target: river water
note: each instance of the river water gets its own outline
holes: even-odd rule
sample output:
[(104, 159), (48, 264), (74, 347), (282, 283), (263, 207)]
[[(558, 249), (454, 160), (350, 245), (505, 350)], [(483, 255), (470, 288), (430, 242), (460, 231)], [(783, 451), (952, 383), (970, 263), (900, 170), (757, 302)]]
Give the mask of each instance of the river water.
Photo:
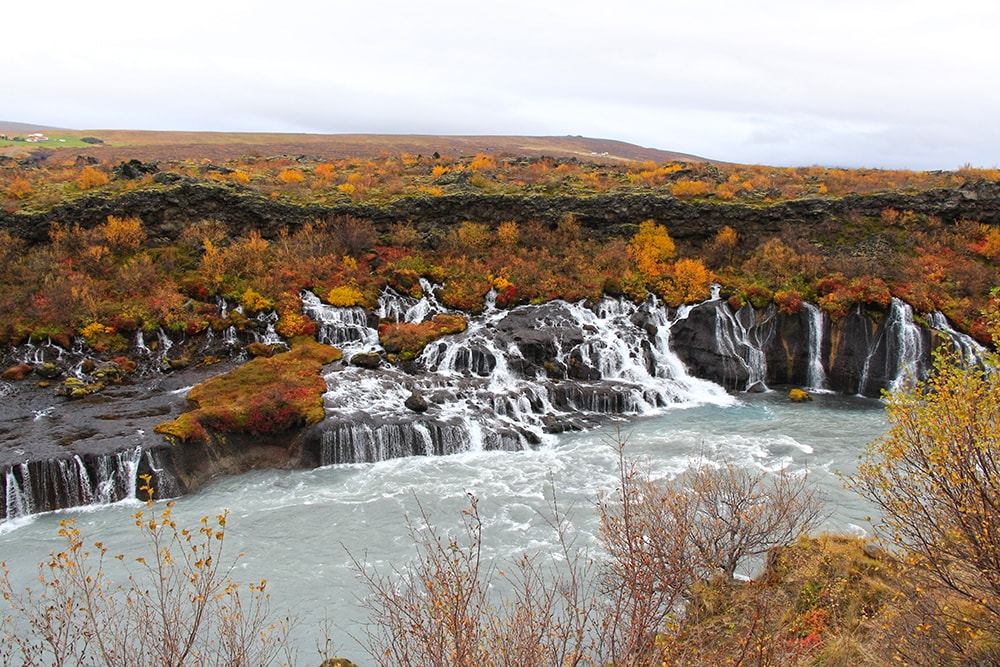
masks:
[[(469, 492), (479, 498), (487, 557), (502, 565), (525, 553), (552, 551), (556, 539), (545, 518), (553, 490), (571, 517), (572, 536), (583, 546), (592, 543), (598, 525), (593, 505), (601, 490), (613, 491), (616, 483), (617, 438), (627, 438), (626, 453), (647, 463), (654, 475), (673, 476), (698, 459), (730, 460), (742, 466), (809, 471), (810, 479), (827, 492), (830, 515), (822, 530), (865, 534), (870, 530), (866, 517), (872, 510), (852, 492), (844, 489), (840, 475), (852, 473), (864, 444), (879, 436), (887, 427), (881, 401), (819, 392), (812, 403), (791, 403), (781, 390), (661, 410), (593, 430), (547, 437), (541, 446), (523, 451), (473, 451), (444, 456), (421, 456), (361, 464), (334, 465), (307, 471), (261, 471), (219, 480), (197, 494), (179, 499), (174, 514), (180, 524), (193, 526), (200, 517), (230, 510), (225, 548), (233, 555), (243, 553), (234, 576), (245, 581), (267, 578), (273, 609), (289, 611), (301, 620), (296, 636), (301, 652), (300, 664), (319, 664), (314, 648), (325, 615), (333, 622), (334, 652), (368, 665), (361, 642), (365, 629), (365, 613), (358, 600), (366, 593), (352, 564), (352, 556), (388, 573), (388, 567), (404, 565), (414, 554), (406, 517), (418, 517), (421, 506), (441, 531), (459, 531)], [(0, 525), (0, 560), (6, 560), (15, 581), (26, 585), (37, 572), (36, 564), (61, 543), (56, 533), (60, 519), (75, 517), (88, 542), (103, 540), (112, 552), (127, 551), (136, 540), (135, 500), (116, 504), (71, 510), (23, 518)]]

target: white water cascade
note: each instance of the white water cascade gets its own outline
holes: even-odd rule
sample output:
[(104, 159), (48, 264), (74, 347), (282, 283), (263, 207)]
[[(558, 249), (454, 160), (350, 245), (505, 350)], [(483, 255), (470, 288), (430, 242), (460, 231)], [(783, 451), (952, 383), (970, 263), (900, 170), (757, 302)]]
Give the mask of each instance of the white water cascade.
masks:
[(30, 500), (30, 493), (25, 493), (25, 488), (30, 489), (30, 478), (27, 463), (23, 463), (19, 466), (21, 473), (21, 481), (18, 480), (13, 466), (7, 469), (5, 483), (5, 495), (6, 517), (8, 521), (24, 517), (32, 513), (33, 509)]
[(890, 390), (896, 390), (911, 382), (919, 380), (926, 357), (923, 331), (914, 321), (912, 306), (894, 297), (886, 318), (879, 330), (880, 334), (869, 348), (869, 353), (863, 368), (859, 391), (864, 394), (869, 390), (871, 382), (878, 376), (887, 380), (887, 385)]
[(939, 311), (935, 311), (926, 315), (929, 327), (943, 333), (950, 341), (963, 363), (970, 365), (979, 364), (985, 351), (984, 347), (968, 335), (957, 331), (952, 327), (944, 314)]
[(803, 303), (803, 308), (808, 316), (808, 357), (807, 386), (812, 389), (817, 390), (827, 389), (827, 376), (822, 360), (822, 354), (824, 323), (823, 313), (816, 305), (809, 303)]
[(135, 497), (137, 486), (137, 476), (139, 464), (142, 456), (142, 448), (137, 446), (133, 448), (117, 452), (112, 455), (102, 457), (99, 461), (97, 468), (97, 477), (95, 487), (95, 494), (96, 502), (103, 504), (114, 502), (122, 499)]
[(753, 326), (756, 315), (752, 307), (746, 305), (734, 313), (729, 307), (722, 305), (714, 309), (717, 323), (718, 343), (721, 352), (730, 363), (737, 364), (746, 375), (745, 390), (758, 390), (766, 388), (767, 363), (763, 347), (764, 341), (759, 338), (763, 335), (762, 328)]
[[(385, 365), (374, 371), (349, 366), (336, 369), (327, 375), (328, 391), (324, 398), (327, 411), (317, 452), (321, 464), (382, 460), (401, 456), (531, 448), (557, 432), (588, 428), (617, 415), (649, 414), (674, 407), (707, 403), (726, 404), (734, 401), (720, 386), (691, 377), (669, 346), (669, 311), (652, 301), (639, 306), (624, 300), (605, 298), (592, 305), (557, 301), (539, 306), (524, 306), (508, 311), (496, 309), (488, 298), (482, 315), (469, 317), (467, 330), (429, 343), (408, 371)], [(362, 311), (323, 305), (313, 295), (303, 294), (306, 312), (319, 323), (321, 341), (340, 341), (350, 350), (381, 351), (376, 331), (368, 325)], [(378, 316), (395, 321), (417, 323), (448, 310), (435, 299), (433, 286), (425, 284), (421, 300), (387, 291), (379, 299)]]

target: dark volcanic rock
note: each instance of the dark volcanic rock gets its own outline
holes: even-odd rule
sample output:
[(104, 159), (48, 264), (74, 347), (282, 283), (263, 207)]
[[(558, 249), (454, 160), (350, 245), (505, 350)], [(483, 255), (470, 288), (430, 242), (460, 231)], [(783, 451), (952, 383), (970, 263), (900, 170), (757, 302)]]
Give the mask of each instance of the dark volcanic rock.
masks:
[(153, 163), (144, 163), (136, 159), (132, 159), (127, 162), (123, 161), (113, 168), (113, 175), (116, 180), (133, 180), (142, 178), (145, 174), (156, 174), (159, 170), (157, 164)]
[(404, 406), (410, 410), (417, 413), (422, 413), (427, 411), (429, 406), (427, 401), (419, 392), (413, 391), (404, 402)]
[(351, 365), (369, 369), (376, 369), (381, 363), (381, 357), (378, 353), (373, 352), (369, 353), (359, 353), (351, 356), (349, 362)]
[(938, 189), (915, 193), (889, 193), (869, 195), (850, 195), (837, 199), (802, 199), (755, 207), (732, 202), (684, 202), (661, 192), (577, 196), (493, 195), (477, 192), (462, 192), (438, 197), (422, 196), (403, 197), (383, 206), (365, 204), (305, 205), (269, 199), (247, 188), (201, 182), (173, 174), (155, 173), (154, 180), (168, 189), (140, 189), (116, 195), (92, 194), (54, 207), (44, 213), (0, 212), (0, 226), (31, 242), (46, 242), (50, 222), (77, 223), (88, 228), (104, 222), (109, 215), (141, 217), (152, 239), (174, 239), (188, 223), (211, 218), (225, 224), (233, 237), (255, 228), (266, 238), (275, 238), (282, 229), (295, 229), (308, 222), (348, 215), (370, 221), (382, 230), (398, 220), (410, 220), (421, 233), (433, 231), (436, 226), (453, 226), (469, 219), (495, 225), (505, 221), (537, 221), (554, 226), (566, 213), (574, 215), (586, 235), (595, 237), (630, 236), (644, 219), (669, 220), (670, 235), (676, 240), (700, 245), (728, 224), (744, 237), (770, 235), (789, 225), (804, 229), (847, 217), (848, 213), (877, 217), (886, 207), (939, 217), (946, 225), (965, 219), (1000, 225), (1000, 184), (984, 181), (969, 183), (958, 189)]

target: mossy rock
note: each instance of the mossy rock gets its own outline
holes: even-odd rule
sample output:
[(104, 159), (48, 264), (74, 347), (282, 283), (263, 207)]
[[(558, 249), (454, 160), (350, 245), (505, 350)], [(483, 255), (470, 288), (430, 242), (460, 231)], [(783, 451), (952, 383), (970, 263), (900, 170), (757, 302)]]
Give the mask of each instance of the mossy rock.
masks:
[(196, 386), (188, 393), (188, 401), (196, 407), (172, 421), (156, 425), (155, 431), (176, 442), (203, 442), (207, 437), (207, 429), (225, 433), (278, 434), (319, 423), (325, 415), (321, 398), (327, 387), (322, 375), (322, 366), (342, 358), (341, 350), (306, 339), (293, 341), (292, 350), (269, 357), (257, 357), (240, 367)]
[(64, 372), (62, 368), (51, 362), (45, 362), (38, 366), (35, 367), (35, 372), (40, 376), (46, 379), (55, 379), (61, 376)]
[(381, 362), (380, 354), (372, 352), (374, 353), (360, 353), (352, 355), (350, 359), (350, 365), (368, 369), (377, 369)]
[(809, 392), (799, 388), (794, 388), (789, 391), (788, 397), (792, 402), (806, 402), (814, 400), (812, 396)]

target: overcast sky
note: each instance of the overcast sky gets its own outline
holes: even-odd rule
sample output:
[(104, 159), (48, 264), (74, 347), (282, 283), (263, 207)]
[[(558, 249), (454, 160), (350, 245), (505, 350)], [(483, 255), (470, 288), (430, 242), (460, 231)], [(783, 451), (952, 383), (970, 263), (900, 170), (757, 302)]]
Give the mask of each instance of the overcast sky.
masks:
[(0, 13), (3, 65), (0, 81), (0, 119), (79, 129), (128, 129), (364, 133), (584, 135), (742, 163), (931, 169), (1000, 165), (1000, 8), (998, 0), (770, 0), (640, 1), (453, 0), (261, 1), (11, 0)]

